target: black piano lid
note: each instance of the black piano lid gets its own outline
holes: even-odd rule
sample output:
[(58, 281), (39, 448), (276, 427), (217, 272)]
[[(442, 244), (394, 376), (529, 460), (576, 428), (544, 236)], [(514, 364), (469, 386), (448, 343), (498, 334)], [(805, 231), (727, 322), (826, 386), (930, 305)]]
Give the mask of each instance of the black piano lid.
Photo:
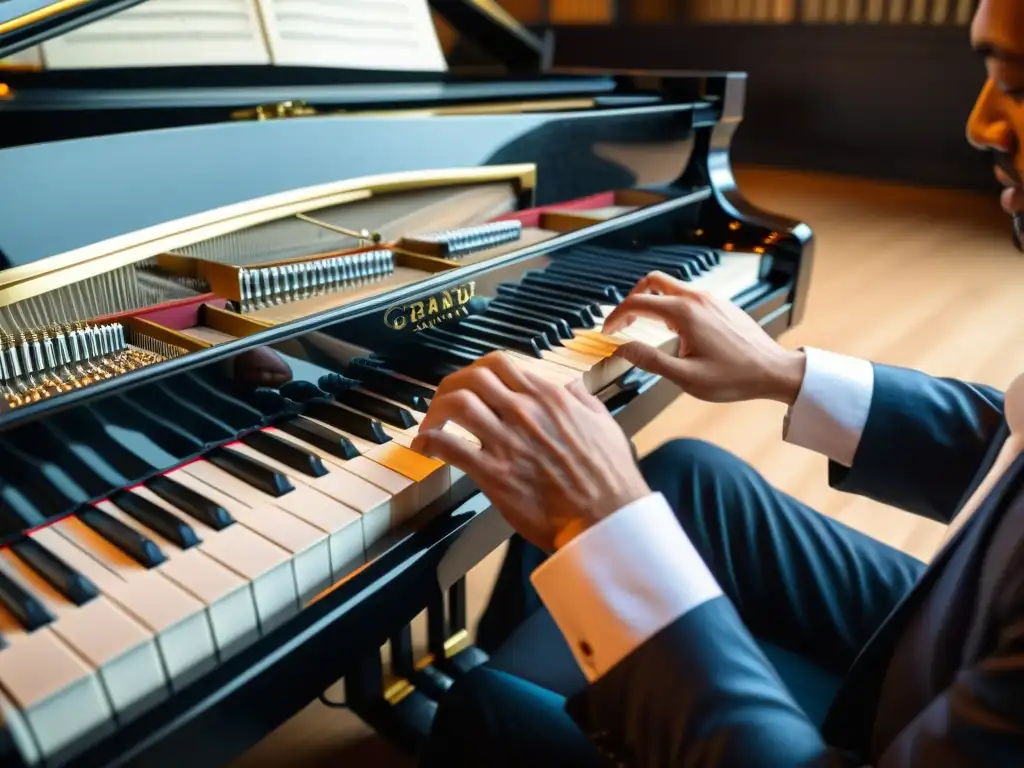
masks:
[(0, 59), (8, 56), (138, 4), (145, 0), (0, 0)]
[[(461, 34), (472, 40), (503, 65), (513, 69), (527, 71), (544, 69), (551, 60), (552, 46), (550, 39), (542, 40), (528, 31), (501, 9), (484, 0), (428, 0), (431, 6)], [(139, 4), (145, 0), (0, 0), (0, 59)]]
[[(527, 113), (511, 115), (453, 116), (437, 119), (395, 119), (383, 117), (324, 117), (256, 122), (244, 121), (136, 132), (36, 144), (0, 150), (0, 177), (12, 193), (0, 208), (0, 247), (10, 268), (185, 216), (274, 193), (350, 178), (407, 171), (532, 162), (567, 145), (567, 132), (575, 137), (571, 156), (562, 151), (549, 162), (587, 164), (589, 174), (570, 179), (578, 187), (556, 197), (566, 199), (635, 183), (634, 179), (592, 176), (600, 161), (586, 143), (588, 123), (607, 123), (620, 142), (669, 142), (686, 135), (699, 116), (693, 112), (711, 110), (706, 102), (567, 113)], [(554, 178), (539, 162), (540, 204), (545, 204), (543, 187)]]

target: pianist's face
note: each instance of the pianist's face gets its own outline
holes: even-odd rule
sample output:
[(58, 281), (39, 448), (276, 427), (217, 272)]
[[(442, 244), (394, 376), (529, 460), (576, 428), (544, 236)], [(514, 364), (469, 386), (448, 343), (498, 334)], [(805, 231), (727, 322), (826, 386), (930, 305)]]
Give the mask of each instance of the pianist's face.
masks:
[(1024, 3), (1019, 0), (982, 0), (974, 19), (971, 30), (972, 45), (984, 58), (988, 77), (968, 122), (967, 133), (970, 141), (976, 148), (994, 151), (996, 159), (996, 177), (1005, 188), (1000, 200), (1006, 212), (1024, 213), (1024, 155), (1021, 150), (1024, 133)]

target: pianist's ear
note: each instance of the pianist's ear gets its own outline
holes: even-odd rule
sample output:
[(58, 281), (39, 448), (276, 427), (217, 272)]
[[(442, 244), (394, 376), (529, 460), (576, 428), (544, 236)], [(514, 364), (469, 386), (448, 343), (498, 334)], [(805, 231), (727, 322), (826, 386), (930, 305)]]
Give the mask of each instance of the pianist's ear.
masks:
[(238, 385), (243, 388), (268, 387), (277, 388), (293, 379), (293, 375), (289, 366), (277, 352), (267, 347), (255, 347), (225, 361), (227, 375)]

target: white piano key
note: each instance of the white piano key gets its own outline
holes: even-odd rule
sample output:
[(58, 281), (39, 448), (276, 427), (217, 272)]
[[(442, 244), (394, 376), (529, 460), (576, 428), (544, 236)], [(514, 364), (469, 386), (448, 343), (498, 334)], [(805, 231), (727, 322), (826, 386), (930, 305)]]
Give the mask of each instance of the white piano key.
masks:
[(328, 537), (324, 532), (285, 511), (289, 505), (312, 505), (323, 504), (328, 502), (314, 490), (305, 486), (296, 486), (294, 490), (280, 497), (272, 497), (208, 462), (200, 460), (185, 466), (180, 470), (241, 503), (227, 508), (236, 521), (278, 545), (290, 553), (296, 587), (300, 603), (304, 603), (321, 592), (333, 583)]
[[(325, 463), (326, 474), (316, 478), (291, 469), (286, 465), (246, 445), (240, 445), (238, 451), (286, 475), (297, 489), (300, 485), (317, 491), (331, 499), (343, 503), (355, 478), (359, 478), (385, 491), (391, 498), (391, 513), (390, 526), (394, 528), (415, 514), (421, 507), (418, 500), (417, 483), (406, 477), (363, 457), (351, 460), (343, 467), (330, 463)], [(286, 499), (293, 494), (287, 494), (277, 502), (288, 501), (292, 502), (280, 505), (291, 511), (303, 504), (299, 499)]]
[(48, 763), (60, 763), (112, 732), (115, 727), (114, 716), (98, 676), (92, 668), (56, 634), (46, 626), (28, 634), (5, 608), (0, 607), (0, 634), (8, 645), (0, 651), (0, 690), (17, 709), (31, 733), (40, 757)]
[(0, 551), (0, 569), (40, 600), (56, 619), (48, 628), (59, 636), (98, 673), (118, 722), (126, 723), (168, 696), (167, 682), (153, 635), (101, 594), (80, 606), (69, 601), (9, 550)]
[[(247, 580), (225, 567), (202, 551), (198, 546), (185, 550), (147, 527), (109, 501), (102, 501), (95, 506), (155, 541), (169, 559), (156, 567), (164, 576), (201, 601), (206, 607), (221, 662), (259, 638), (259, 625), (252, 590)], [(175, 510), (160, 502), (159, 497), (141, 486), (131, 491), (174, 514)], [(198, 537), (203, 534), (193, 526)]]
[[(299, 603), (291, 556), (286, 550), (237, 521), (218, 532), (194, 521), (193, 526), (202, 538), (201, 550), (247, 580), (251, 586), (262, 634), (266, 634), (296, 614), (299, 608)], [(166, 476), (217, 503), (232, 516), (241, 503), (179, 469)], [(170, 508), (165, 502), (158, 500), (161, 505)]]
[[(412, 480), (416, 484), (418, 508), (422, 508), (447, 492), (450, 486), (450, 467), (442, 462), (415, 452), (393, 441), (382, 445), (368, 444), (360, 456), (347, 460), (336, 456), (278, 429), (268, 428), (267, 432), (318, 455), (325, 464), (345, 469), (359, 476), (364, 477), (385, 490), (389, 490), (385, 484), (374, 482), (371, 469), (368, 473), (360, 469), (369, 461)], [(334, 429), (325, 424), (325, 429)]]
[(73, 565), (94, 581), (104, 594), (136, 618), (154, 634), (172, 689), (181, 689), (215, 667), (217, 658), (212, 628), (204, 605), (156, 570), (146, 569), (73, 516), (31, 535), (71, 564), (63, 549), (59, 553), (50, 534), (55, 534), (87, 555), (107, 572), (117, 577), (114, 581), (103, 577), (94, 567), (84, 571), (77, 563)]
[(0, 727), (8, 733), (15, 747), (26, 766), (32, 766), (41, 765), (43, 758), (31, 729), (25, 718), (14, 703), (4, 694), (0, 686)]
[(330, 503), (302, 504), (292, 506), (286, 511), (327, 534), (333, 580), (337, 580), (365, 562), (365, 554), (362, 516), (357, 511), (338, 501), (330, 499)]
[[(353, 474), (345, 478), (342, 497), (338, 501), (359, 513), (362, 521), (364, 552), (369, 550), (371, 546), (390, 532), (393, 513), (392, 497), (385, 491)], [(250, 506), (271, 500), (269, 496), (230, 476), (222, 477), (228, 473), (221, 472), (219, 476), (215, 473), (207, 472), (218, 488), (227, 488), (219, 482), (224, 481), (232, 490), (231, 495)], [(306, 489), (292, 499), (284, 503), (290, 508), (294, 508), (296, 499), (311, 498), (307, 495), (312, 489)], [(292, 494), (285, 495), (273, 500), (274, 504)]]

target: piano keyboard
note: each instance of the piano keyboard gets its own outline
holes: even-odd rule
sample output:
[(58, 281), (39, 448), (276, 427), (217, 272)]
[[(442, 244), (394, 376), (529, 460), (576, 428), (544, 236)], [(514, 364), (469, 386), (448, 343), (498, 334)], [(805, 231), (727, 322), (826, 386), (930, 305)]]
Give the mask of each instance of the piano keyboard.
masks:
[[(293, 381), (244, 401), (229, 394), (231, 383), (202, 372), (177, 376), (173, 389), (160, 381), (15, 430), (0, 447), (0, 536), (14, 542), (0, 553), (0, 700), (6, 724), (29, 762), (60, 760), (123, 725), (295, 616), (308, 602), (371, 558), (387, 537), (401, 532), (423, 507), (441, 496), (460, 475), (459, 471), (409, 449), (435, 389), (444, 376), (495, 350), (504, 350), (525, 369), (562, 384), (582, 378), (594, 392), (623, 373), (623, 362), (610, 356), (619, 344), (636, 339), (667, 349), (677, 337), (660, 324), (644, 319), (611, 336), (602, 333), (603, 319), (639, 279), (656, 268), (686, 280), (694, 287), (732, 298), (758, 283), (761, 257), (679, 245), (629, 254), (583, 245), (551, 256), (548, 265), (498, 287), (485, 309), (451, 327), (422, 330), (403, 354), (369, 356), (326, 370), (318, 381)], [(474, 440), (454, 424), (445, 427)]]

